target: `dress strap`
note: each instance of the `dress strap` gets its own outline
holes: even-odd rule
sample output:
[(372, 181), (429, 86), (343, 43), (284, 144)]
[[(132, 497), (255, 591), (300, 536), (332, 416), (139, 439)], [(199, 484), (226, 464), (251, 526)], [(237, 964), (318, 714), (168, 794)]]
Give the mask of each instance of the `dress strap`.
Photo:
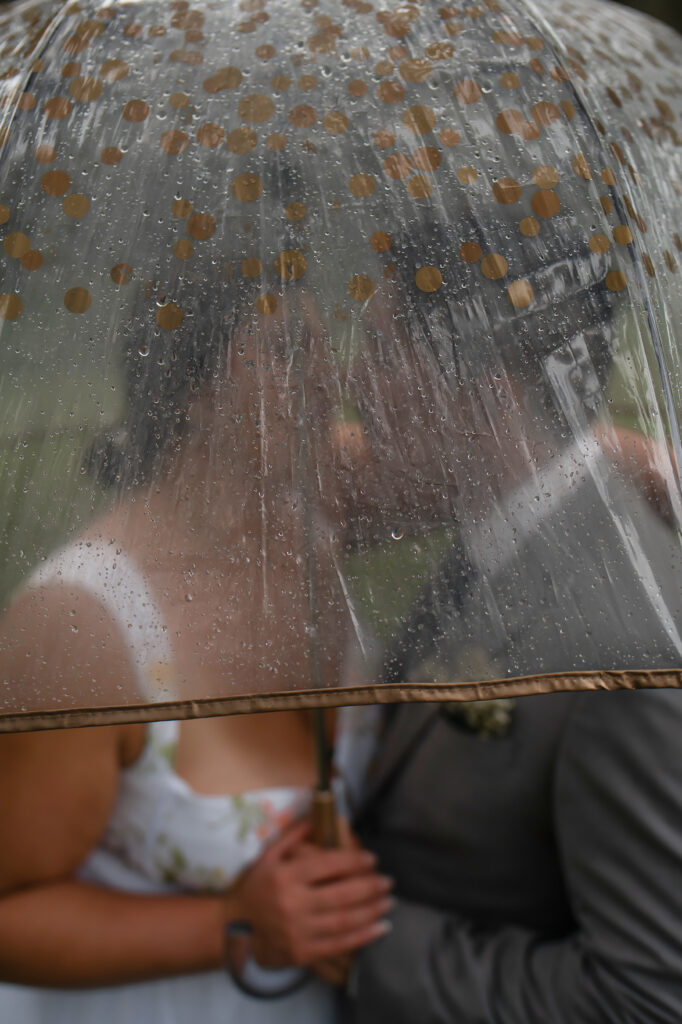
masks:
[(99, 540), (87, 541), (81, 540), (68, 545), (57, 551), (30, 576), (27, 586), (34, 588), (48, 586), (76, 587), (90, 593), (105, 609), (118, 626), (128, 648), (141, 692), (146, 699), (152, 701), (168, 701), (176, 697), (173, 651), (166, 624), (145, 578), (132, 558), (113, 544)]

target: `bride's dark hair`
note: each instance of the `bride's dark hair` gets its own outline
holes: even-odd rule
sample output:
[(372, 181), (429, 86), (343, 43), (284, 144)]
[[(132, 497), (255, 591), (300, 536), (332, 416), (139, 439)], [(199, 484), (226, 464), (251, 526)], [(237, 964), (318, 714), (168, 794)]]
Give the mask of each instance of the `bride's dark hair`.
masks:
[[(239, 321), (253, 305), (256, 289), (252, 282), (240, 276), (235, 280), (218, 282), (204, 281), (199, 289), (176, 288), (172, 296), (152, 281), (140, 290), (134, 324), (121, 349), (125, 411), (121, 421), (95, 439), (86, 454), (85, 466), (104, 486), (125, 489), (145, 482), (162, 470), (164, 456), (186, 433), (190, 400), (193, 393), (221, 375), (229, 364), (229, 350)], [(181, 311), (182, 320), (173, 330), (159, 326), (179, 317)]]

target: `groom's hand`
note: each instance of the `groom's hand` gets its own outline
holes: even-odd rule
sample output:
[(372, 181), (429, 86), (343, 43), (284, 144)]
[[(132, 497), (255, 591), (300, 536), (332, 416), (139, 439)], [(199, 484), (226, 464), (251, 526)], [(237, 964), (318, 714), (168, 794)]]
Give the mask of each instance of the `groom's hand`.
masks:
[(361, 849), (320, 849), (305, 842), (310, 833), (309, 824), (298, 823), (285, 831), (265, 852), (243, 878), (232, 895), (235, 916), (248, 920), (253, 928), (253, 956), (262, 966), (277, 967), (290, 965), (307, 966), (354, 951), (383, 935), (388, 927), (384, 920), (392, 905), (389, 894), (393, 881), (376, 873), (374, 855)]

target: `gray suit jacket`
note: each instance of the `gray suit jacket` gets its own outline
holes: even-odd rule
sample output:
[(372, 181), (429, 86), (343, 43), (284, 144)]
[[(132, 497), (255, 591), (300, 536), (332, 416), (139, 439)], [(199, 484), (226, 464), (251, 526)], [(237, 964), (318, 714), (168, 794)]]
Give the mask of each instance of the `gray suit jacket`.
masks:
[[(356, 1024), (679, 1024), (682, 1020), (682, 690), (536, 695), (518, 700), (510, 732), (498, 740), (468, 733), (437, 705), (403, 706), (390, 720), (358, 825), (365, 842), (379, 854), (381, 869), (395, 876), (397, 899), (392, 931), (357, 958), (348, 1020)], [(558, 670), (573, 658), (576, 667), (680, 667), (675, 633), (680, 624), (679, 545), (648, 513), (631, 502), (641, 559), (629, 557), (627, 535), (620, 550), (588, 481), (531, 532), (510, 562), (503, 559), (473, 580), (463, 607), (441, 607), (439, 638), (419, 655), (451, 666), (465, 645), (485, 645), (500, 674)], [(582, 608), (557, 631), (528, 601), (523, 579), (553, 581), (548, 599), (575, 600), (583, 574), (596, 559), (599, 569)], [(647, 564), (662, 587), (655, 594), (646, 575)], [(489, 611), (503, 609), (504, 622)]]

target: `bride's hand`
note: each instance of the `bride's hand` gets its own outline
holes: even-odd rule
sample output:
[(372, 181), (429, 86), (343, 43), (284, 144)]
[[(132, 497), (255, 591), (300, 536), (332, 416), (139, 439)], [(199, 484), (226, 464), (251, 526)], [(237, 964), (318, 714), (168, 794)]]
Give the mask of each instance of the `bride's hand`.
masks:
[(393, 882), (375, 871), (376, 858), (360, 848), (325, 850), (306, 844), (305, 856), (298, 855), (309, 834), (308, 823), (297, 823), (286, 830), (267, 850), (226, 897), (228, 920), (247, 920), (253, 929), (252, 953), (257, 962), (265, 967), (305, 966), (354, 951), (383, 935), (388, 929), (385, 918), (392, 905), (389, 894)]

